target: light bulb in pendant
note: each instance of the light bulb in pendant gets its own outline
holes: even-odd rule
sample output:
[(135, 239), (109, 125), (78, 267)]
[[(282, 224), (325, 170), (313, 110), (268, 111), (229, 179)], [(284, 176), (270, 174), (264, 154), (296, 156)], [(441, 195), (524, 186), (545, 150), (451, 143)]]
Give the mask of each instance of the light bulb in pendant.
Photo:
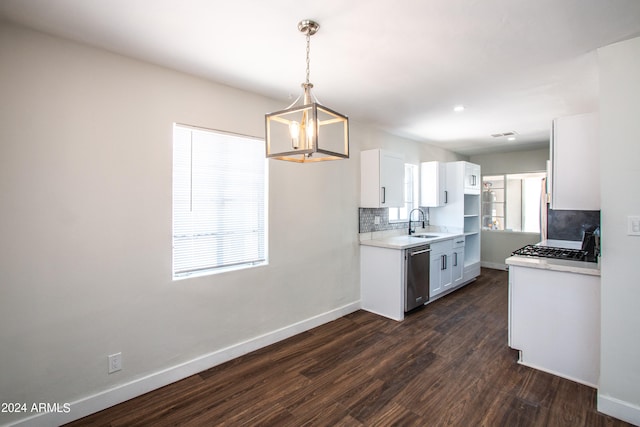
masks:
[(307, 148), (312, 150), (313, 146), (314, 136), (315, 132), (315, 128), (313, 120), (309, 120), (307, 123), (306, 130), (306, 135), (305, 135), (307, 143)]
[(292, 142), (292, 146), (294, 150), (299, 148), (299, 144), (300, 124), (296, 121), (291, 121), (289, 125), (289, 130)]

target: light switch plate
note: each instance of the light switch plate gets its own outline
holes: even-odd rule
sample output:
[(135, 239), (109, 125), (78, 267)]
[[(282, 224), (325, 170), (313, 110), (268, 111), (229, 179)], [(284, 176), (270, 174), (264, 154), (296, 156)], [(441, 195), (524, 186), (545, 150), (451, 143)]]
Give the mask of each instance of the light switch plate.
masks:
[(628, 216), (628, 230), (627, 234), (629, 235), (636, 236), (640, 236), (640, 216), (630, 216), (632, 215)]

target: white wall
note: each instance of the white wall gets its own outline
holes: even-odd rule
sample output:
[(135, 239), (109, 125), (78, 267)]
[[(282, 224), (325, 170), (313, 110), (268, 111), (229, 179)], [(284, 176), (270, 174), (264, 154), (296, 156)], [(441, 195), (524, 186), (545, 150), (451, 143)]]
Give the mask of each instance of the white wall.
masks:
[[(549, 158), (549, 147), (541, 149), (522, 151), (509, 151), (471, 156), (469, 161), (481, 165), (482, 169), (482, 175), (519, 173), (524, 172), (542, 172), (546, 171), (546, 162)], [(551, 128), (551, 121), (548, 126)]]
[[(481, 165), (482, 175), (504, 174), (530, 172), (540, 172), (546, 170), (546, 162), (549, 158), (549, 148), (524, 151), (517, 151), (476, 155), (470, 157), (470, 162)], [(540, 234), (501, 231), (482, 230), (481, 235), (481, 262), (483, 266), (502, 269), (506, 267), (505, 260), (515, 250), (528, 244), (534, 244), (540, 242)]]
[[(339, 308), (359, 301), (357, 200), (359, 188), (358, 160), (302, 165), (270, 161), (270, 266), (173, 282), (171, 278), (172, 124), (176, 122), (256, 136), (264, 135), (264, 113), (281, 108), (282, 104), (200, 79), (14, 27), (2, 26), (0, 30), (0, 90), (2, 96), (0, 120), (0, 192), (2, 196), (0, 230), (0, 332), (0, 402), (71, 402)], [(123, 353), (123, 371), (107, 376), (107, 354)], [(356, 151), (359, 131), (355, 128), (352, 149)]]
[(405, 163), (410, 163), (418, 165), (422, 162), (427, 161), (441, 161), (446, 162), (462, 160), (467, 160), (467, 157), (426, 143), (420, 143), (385, 133), (374, 127), (369, 127), (364, 129), (361, 135), (360, 146), (361, 150), (380, 148), (403, 154)]
[[(0, 402), (75, 402), (71, 413), (48, 421), (54, 424), (74, 418), (166, 382), (287, 335), (359, 308), (359, 252), (358, 241), (359, 149), (381, 147), (404, 151), (417, 160), (446, 160), (457, 157), (447, 151), (401, 139), (352, 121), (350, 127), (352, 159), (305, 165), (270, 160), (269, 229), (269, 266), (173, 282), (171, 278), (172, 123), (176, 122), (261, 137), (264, 131), (264, 113), (281, 108), (284, 104), (187, 75), (9, 25), (0, 23), (0, 280)], [(107, 375), (107, 354), (123, 352), (123, 371)], [(25, 414), (2, 414), (0, 425), (23, 418)]]
[(640, 300), (640, 237), (626, 235), (627, 215), (640, 215), (640, 191), (637, 186), (640, 179), (640, 122), (637, 102), (640, 97), (640, 37), (603, 48), (598, 51), (600, 72), (600, 137), (602, 258), (601, 349), (600, 386), (598, 392), (598, 410), (640, 425), (640, 311), (638, 307)]

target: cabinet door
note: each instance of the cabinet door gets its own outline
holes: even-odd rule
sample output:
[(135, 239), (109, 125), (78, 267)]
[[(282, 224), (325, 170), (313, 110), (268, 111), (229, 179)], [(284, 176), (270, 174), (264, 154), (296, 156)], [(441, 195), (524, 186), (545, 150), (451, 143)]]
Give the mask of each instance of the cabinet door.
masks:
[(453, 276), (452, 272), (453, 262), (453, 255), (451, 251), (447, 253), (442, 255), (441, 285), (443, 290), (447, 290), (451, 288), (453, 284)]
[(465, 163), (465, 179), (464, 192), (467, 194), (480, 194), (481, 182), (480, 170), (480, 166), (475, 164), (469, 163)]
[(404, 165), (403, 156), (396, 154), (377, 149), (361, 151), (361, 198), (360, 207), (369, 208), (392, 207), (401, 207), (404, 202), (403, 192), (404, 178)]
[(452, 252), (446, 253), (438, 253), (431, 256), (430, 271), (430, 296), (435, 296), (452, 287), (452, 259), (453, 261)]
[(380, 207), (400, 207), (404, 205), (404, 196), (403, 192), (404, 180), (404, 162), (402, 156), (395, 153), (381, 151), (380, 158)]
[(421, 200), (420, 205), (427, 207), (435, 207), (444, 206), (447, 202), (446, 175), (446, 165), (440, 162), (434, 161), (432, 162), (425, 162), (421, 163)]
[(432, 253), (430, 261), (430, 299), (439, 294), (443, 292), (442, 275), (442, 258), (443, 254), (440, 253), (436, 254)]
[(452, 274), (452, 287), (455, 287), (463, 282), (464, 270), (464, 247), (454, 249), (452, 256), (451, 264)]
[(551, 169), (552, 173), (551, 208), (559, 210), (600, 210), (600, 182), (598, 151), (598, 118), (596, 114), (592, 113), (559, 118), (553, 121), (551, 145)]

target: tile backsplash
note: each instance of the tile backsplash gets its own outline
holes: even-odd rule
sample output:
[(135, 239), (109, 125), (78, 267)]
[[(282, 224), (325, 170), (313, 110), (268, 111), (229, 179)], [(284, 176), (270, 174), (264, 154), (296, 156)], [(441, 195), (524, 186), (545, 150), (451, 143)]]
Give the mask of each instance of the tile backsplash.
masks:
[[(359, 208), (359, 233), (363, 233), (399, 229), (408, 228), (408, 221), (404, 222), (396, 222), (390, 223), (389, 221), (388, 208)], [(379, 224), (374, 223), (377, 216), (379, 219)], [(418, 217), (418, 213), (416, 212), (413, 217), (414, 219)], [(423, 212), (426, 216), (427, 214), (423, 208)]]
[(549, 209), (548, 212), (547, 238), (557, 240), (581, 241), (585, 228), (592, 226), (600, 226), (600, 211), (563, 210), (555, 210)]

